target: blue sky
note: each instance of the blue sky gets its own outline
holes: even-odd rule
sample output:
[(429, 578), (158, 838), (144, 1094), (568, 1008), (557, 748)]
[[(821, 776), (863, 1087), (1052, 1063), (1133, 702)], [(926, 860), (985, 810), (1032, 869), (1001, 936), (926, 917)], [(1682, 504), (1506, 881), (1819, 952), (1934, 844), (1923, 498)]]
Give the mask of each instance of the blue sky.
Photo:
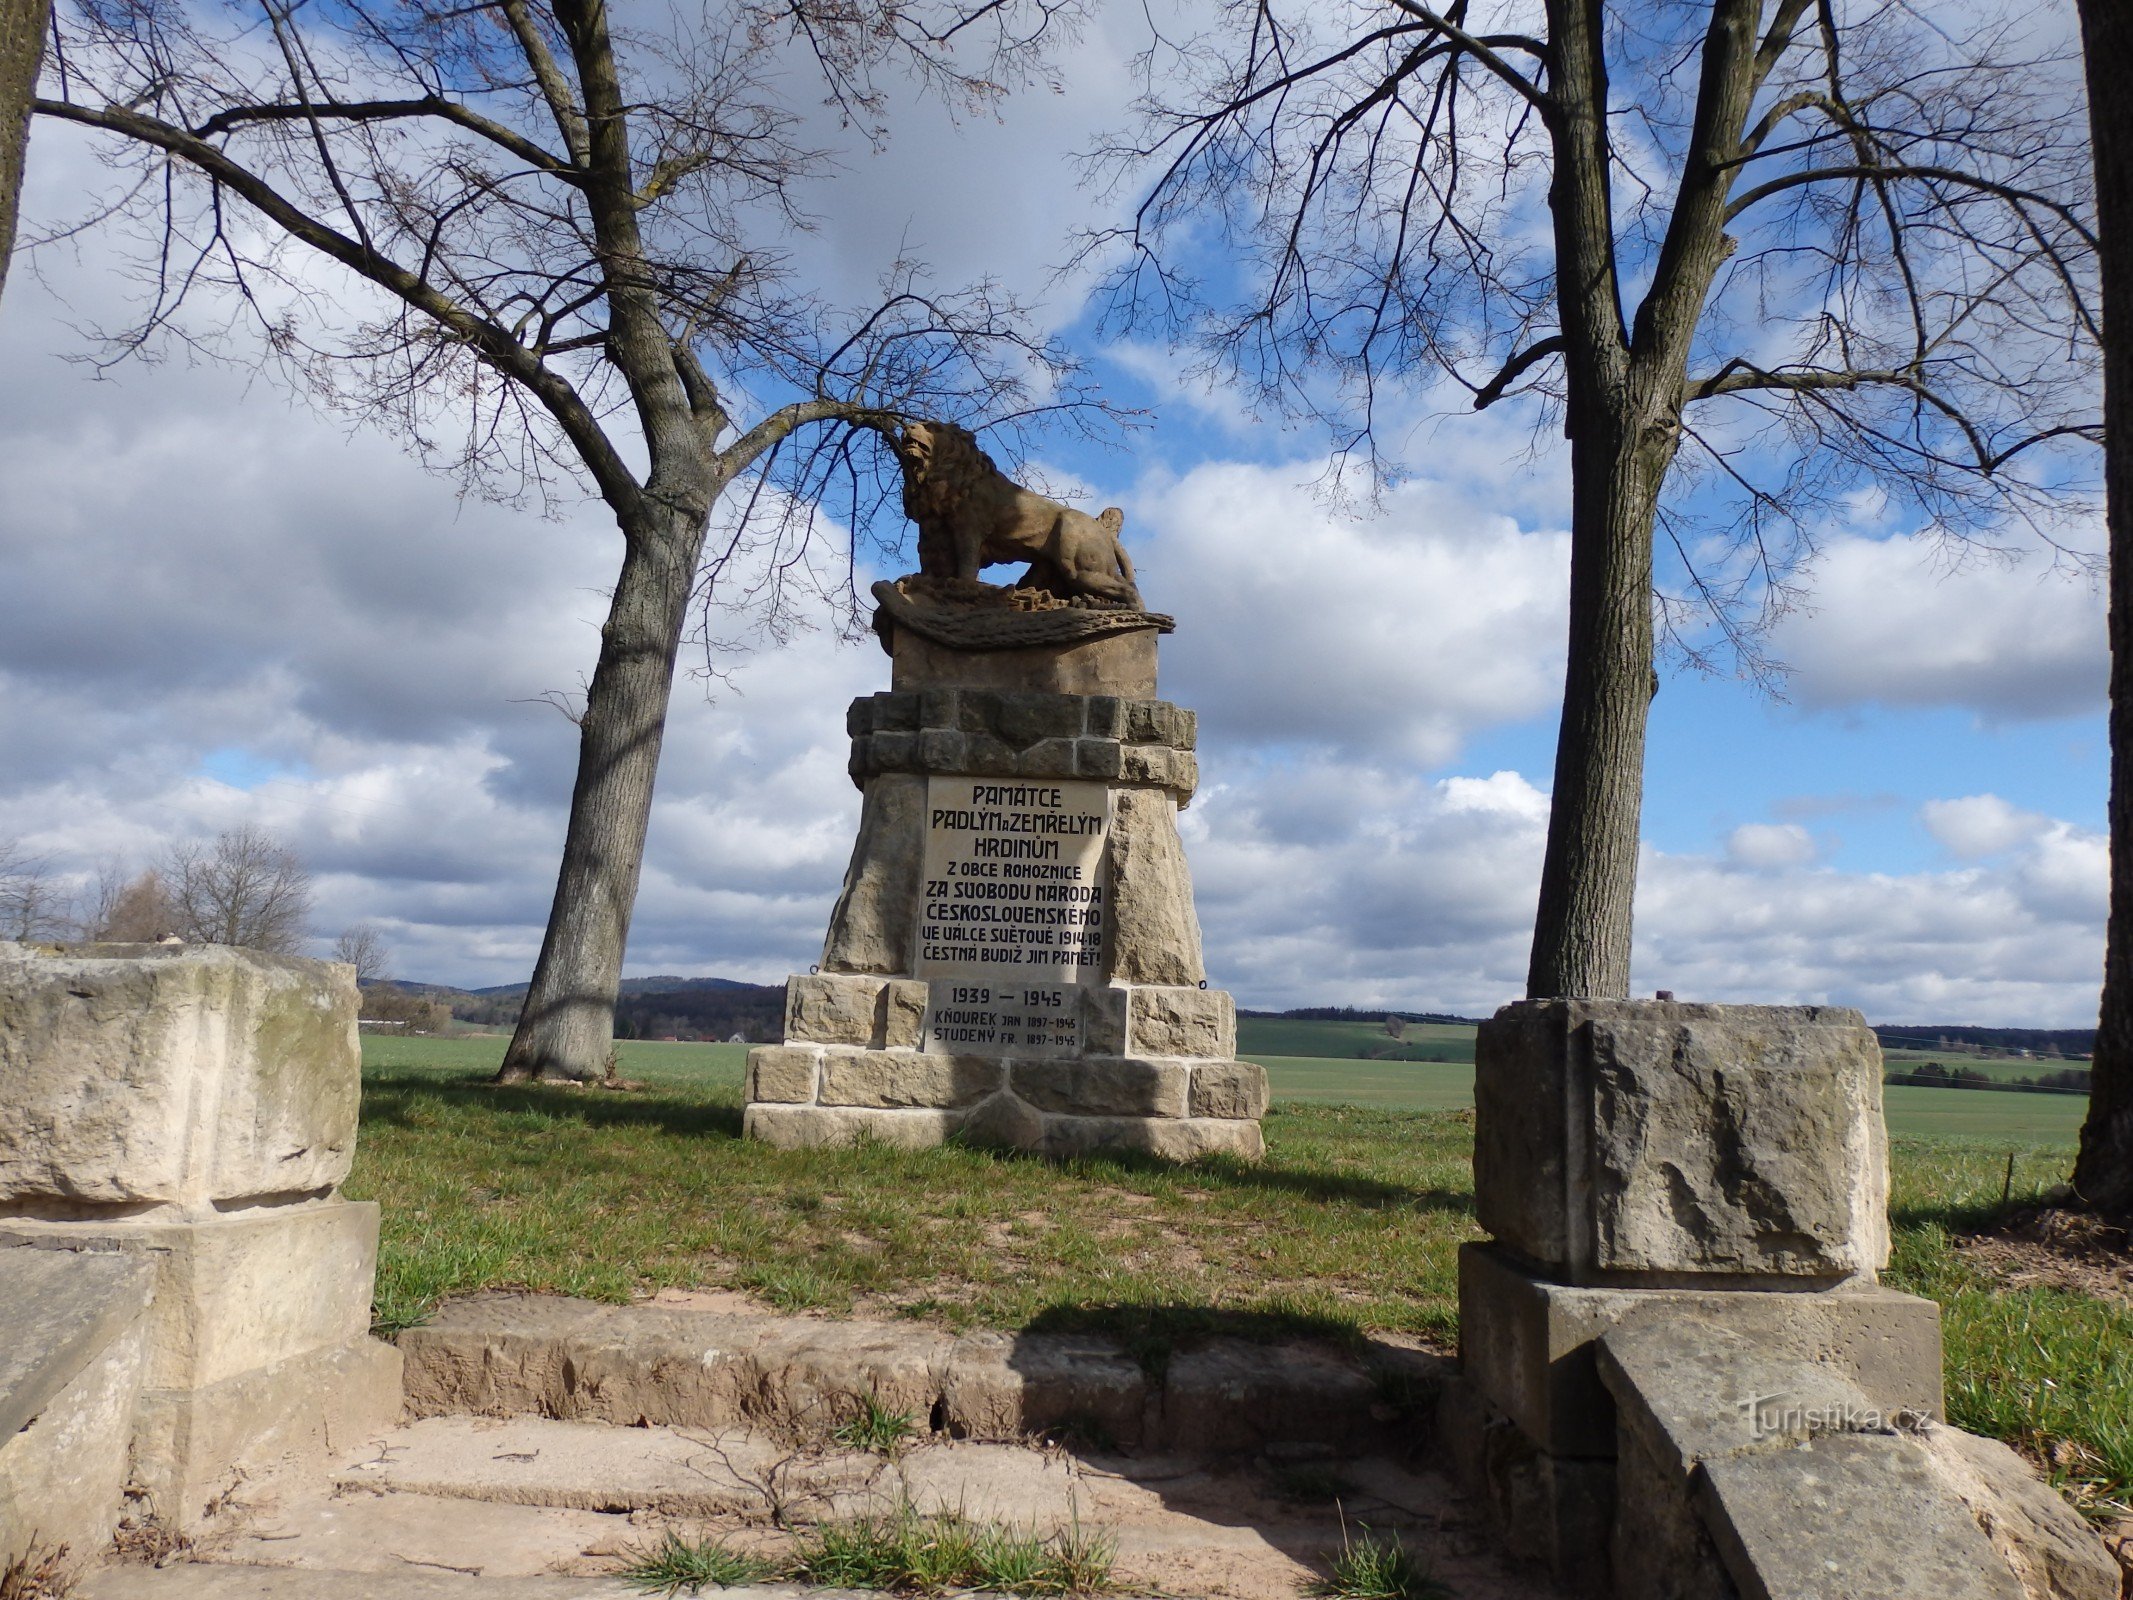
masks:
[[(254, 821), (291, 841), (318, 873), (320, 938), (361, 920), (381, 928), (401, 975), (474, 985), (522, 979), (538, 946), (573, 768), (572, 728), (537, 698), (588, 673), (618, 539), (599, 506), (564, 502), (551, 517), (463, 497), (380, 431), (320, 413), (243, 368), (178, 358), (97, 375), (80, 365), (81, 323), (117, 318), (127, 289), (94, 236), (17, 264), (0, 311), (0, 693), (0, 830), (85, 887), (101, 863), (146, 864), (171, 842)], [(1202, 793), (1184, 817), (1213, 978), (1253, 1006), (1347, 1003), (1480, 1012), (1515, 996), (1523, 976), (1560, 687), (1566, 552), (1560, 452), (1526, 460), (1531, 416), (1412, 403), (1404, 482), (1371, 508), (1327, 503), (1323, 436), (1254, 419), (1151, 343), (1094, 343), (1081, 278), (1056, 276), (1067, 222), (1095, 205), (1070, 159), (1128, 100), (1138, 13), (1116, 8), (1074, 48), (1053, 92), (1011, 100), (998, 123), (956, 123), (930, 103), (898, 105), (886, 151), (852, 150), (812, 200), (823, 227), (789, 244), (825, 288), (857, 297), (898, 245), (925, 253), (944, 282), (988, 272), (1037, 299), (1089, 352), (1113, 397), (1157, 414), (1118, 451), (1041, 450), (1037, 467), (1096, 506), (1118, 503), (1150, 603), (1180, 619), (1163, 655), (1165, 693), (1203, 714)], [(1695, 999), (1857, 1003), (1874, 1019), (2077, 1026), (2093, 1019), (2103, 912), (2103, 607), (2095, 586), (2034, 559), (1946, 566), (1910, 528), (1830, 524), (1807, 599), (1771, 641), (1794, 670), (1778, 703), (1744, 682), (1670, 671), (1653, 709), (1636, 982)], [(840, 642), (829, 620), (740, 658), (729, 687), (679, 686), (628, 970), (775, 979), (813, 962), (851, 844), (858, 799), (844, 775), (844, 704), (887, 683), (875, 644)], [(27, 197), (31, 232), (75, 212), (101, 176), (80, 138), (39, 128)]]

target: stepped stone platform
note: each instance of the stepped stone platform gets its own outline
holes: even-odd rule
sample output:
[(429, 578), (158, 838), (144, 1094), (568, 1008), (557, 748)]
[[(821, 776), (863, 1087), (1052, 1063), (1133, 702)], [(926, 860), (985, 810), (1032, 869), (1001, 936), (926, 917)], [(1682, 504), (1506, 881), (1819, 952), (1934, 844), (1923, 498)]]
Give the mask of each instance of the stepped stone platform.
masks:
[(1017, 1439), (1061, 1431), (1126, 1449), (1246, 1452), (1288, 1444), (1362, 1451), (1408, 1449), (1450, 1363), (1441, 1355), (1381, 1337), (1352, 1350), (1314, 1342), (1262, 1342), (1219, 1337), (1181, 1348), (1155, 1373), (1103, 1335), (984, 1331), (959, 1335), (906, 1322), (842, 1321), (681, 1304), (613, 1306), (555, 1296), (485, 1293), (454, 1302), (399, 1338), (410, 1415), (540, 1416), (612, 1424), (806, 1431), (861, 1394), (952, 1438)]

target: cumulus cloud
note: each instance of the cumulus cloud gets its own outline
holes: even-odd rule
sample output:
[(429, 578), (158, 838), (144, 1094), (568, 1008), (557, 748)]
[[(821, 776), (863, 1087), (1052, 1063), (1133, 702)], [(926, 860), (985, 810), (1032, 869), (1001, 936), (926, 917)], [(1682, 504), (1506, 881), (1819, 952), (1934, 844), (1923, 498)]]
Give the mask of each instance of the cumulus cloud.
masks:
[(1959, 798), (1928, 800), (1920, 809), (1920, 817), (1930, 834), (1949, 853), (1961, 859), (1979, 859), (2001, 853), (2040, 834), (2052, 825), (2050, 819), (2040, 814), (2019, 809), (1997, 795), (1983, 794)]
[(1149, 484), (1133, 498), (1134, 525), (1154, 537), (1136, 546), (1143, 590), (1179, 618), (1179, 631), (1164, 644), (1165, 691), (1198, 708), (1213, 734), (1238, 743), (1319, 745), (1377, 759), (1396, 754), (1427, 766), (1448, 763), (1477, 730), (1545, 712), (1560, 692), (1567, 571), (1567, 535), (1527, 531), (1437, 481), (1415, 481), (1388, 494), (1382, 516), (1348, 517), (1312, 493), (1312, 465), (1213, 462), (1172, 481)]
[(2041, 557), (2008, 562), (1978, 559), (1951, 569), (1930, 535), (1874, 539), (1846, 537), (1830, 541), (1814, 568), (1811, 605), (1781, 623), (1772, 648), (1793, 670), (1791, 693), (1810, 710), (1873, 703), (1896, 707), (1960, 707), (1993, 721), (2061, 716), (2094, 709), (2102, 703), (2107, 670), (2103, 595), (2094, 583), (2053, 568)]
[(1772, 869), (1804, 865), (1815, 860), (1819, 852), (1815, 841), (1805, 828), (1795, 823), (1750, 823), (1734, 828), (1726, 842), (1726, 856), (1733, 864), (1753, 869)]

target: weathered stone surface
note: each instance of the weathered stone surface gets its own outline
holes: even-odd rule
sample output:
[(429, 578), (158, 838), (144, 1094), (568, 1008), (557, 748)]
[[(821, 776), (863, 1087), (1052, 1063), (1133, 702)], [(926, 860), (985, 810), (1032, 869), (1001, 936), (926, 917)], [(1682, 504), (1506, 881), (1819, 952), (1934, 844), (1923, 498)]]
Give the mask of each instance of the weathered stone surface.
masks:
[[(643, 1592), (619, 1580), (546, 1575), (487, 1578), (411, 1566), (390, 1572), (258, 1567), (237, 1573), (225, 1566), (204, 1563), (163, 1568), (138, 1565), (111, 1566), (91, 1573), (75, 1592), (81, 1600), (633, 1600)], [(727, 1600), (791, 1600), (773, 1589), (729, 1590)], [(462, 1530), (471, 1521), (491, 1513), (481, 1508), (461, 1512)]]
[(0, 1567), (26, 1552), (33, 1536), (47, 1549), (64, 1545), (84, 1564), (104, 1549), (119, 1513), (128, 1473), (132, 1417), (146, 1362), (145, 1311), (151, 1289), (151, 1270), (139, 1261), (34, 1250), (0, 1250)]
[(899, 974), (911, 971), (911, 942), (918, 912), (925, 836), (925, 780), (917, 776), (883, 775), (866, 784), (859, 830), (844, 884), (832, 914), (821, 963), (825, 972)]
[[(1612, 1596), (1610, 1553), (1617, 1497), (1616, 1462), (1612, 1459), (1584, 1459), (1543, 1451), (1472, 1382), (1469, 1373), (1449, 1374), (1440, 1388), (1436, 1417), (1438, 1441), (1460, 1483), (1481, 1506), (1500, 1544), (1548, 1572), (1566, 1594), (1582, 1597)], [(1697, 1600), (1730, 1600), (1714, 1594)]]
[(359, 1337), (369, 1326), (379, 1215), (377, 1204), (338, 1201), (265, 1208), (185, 1222), (51, 1222), (17, 1219), (0, 1220), (0, 1248), (22, 1245), (60, 1252), (87, 1251), (120, 1255), (145, 1262), (154, 1272), (154, 1300), (148, 1316), (149, 1364), (145, 1380), (150, 1389), (194, 1389)]
[(892, 685), (900, 691), (943, 686), (1097, 696), (1151, 697), (1156, 691), (1157, 633), (1152, 627), (1068, 644), (999, 650), (964, 651), (937, 644), (906, 628), (894, 631)]
[(208, 1527), (228, 1493), (272, 1464), (293, 1458), (317, 1458), (353, 1448), (399, 1421), (403, 1412), (402, 1357), (393, 1346), (362, 1336), (335, 1347), (307, 1352), (197, 1389), (144, 1389), (136, 1408), (133, 1477), (160, 1513), (186, 1532)]
[(1176, 707), (1166, 702), (1155, 700), (1135, 700), (1125, 705), (1126, 724), (1125, 739), (1134, 744), (1170, 745), (1176, 743)]
[(1542, 1280), (1491, 1244), (1467, 1244), (1460, 1251), (1460, 1337), (1462, 1362), (1478, 1389), (1537, 1445), (1565, 1457), (1605, 1458), (1615, 1451), (1615, 1407), (1601, 1382), (1595, 1359), (1595, 1340), (1617, 1326), (1692, 1317), (1715, 1323), (1757, 1344), (1773, 1357), (1831, 1364), (1885, 1412), (1939, 1417), (1942, 1399), (1939, 1308), (1929, 1300), (1863, 1284), (1814, 1293), (1578, 1287)]
[(1057, 1115), (1046, 1117), (1043, 1152), (1056, 1157), (1072, 1157), (1108, 1151), (1134, 1152), (1174, 1161), (1189, 1161), (1212, 1155), (1226, 1155), (1253, 1162), (1264, 1157), (1264, 1136), (1257, 1121), (1161, 1116), (1142, 1117)]
[(1042, 741), (1077, 738), (1083, 731), (1085, 722), (1084, 701), (1076, 696), (1017, 692), (999, 694), (992, 720), (992, 732), (1019, 751), (1025, 751)]
[(1111, 975), (1115, 982), (1195, 987), (1206, 977), (1189, 871), (1176, 828), (1176, 803), (1169, 794), (1157, 789), (1122, 789), (1115, 793), (1110, 849), (1113, 893)]
[(894, 980), (885, 986), (882, 998), (882, 1016), (881, 1035), (883, 1046), (890, 1048), (915, 1048), (921, 1042), (928, 999), (928, 984), (915, 980)]
[(1122, 747), (1111, 741), (1091, 739), (1078, 740), (1075, 749), (1075, 769), (1077, 776), (1094, 780), (1116, 781), (1122, 769)]
[(928, 1148), (945, 1142), (958, 1128), (960, 1120), (955, 1112), (929, 1109), (888, 1110), (875, 1108), (757, 1104), (748, 1106), (744, 1113), (744, 1135), (781, 1148), (807, 1148), (847, 1146), (870, 1141), (902, 1149)]
[(345, 1177), (352, 1157), (359, 1090), (353, 974), (339, 966), (213, 946), (36, 946), (0, 943), (0, 1200), (21, 1208), (161, 1204), (204, 1213), (216, 1202), (331, 1190)]
[(1127, 1055), (1127, 1027), (1128, 987), (1118, 984), (1085, 986), (1081, 994), (1083, 1033), (1083, 1047), (1086, 1053), (1101, 1055)]
[(969, 1106), (1000, 1088), (1004, 1063), (994, 1059), (921, 1053), (915, 1050), (829, 1050), (822, 1056), (820, 1102), (824, 1106), (899, 1108), (951, 1108)]
[(878, 978), (825, 972), (813, 975), (794, 975), (788, 979), (783, 1038), (789, 1043), (811, 1043), (866, 1046), (875, 1043), (884, 982)]
[(1819, 1437), (1789, 1449), (1738, 1452), (1704, 1464), (1697, 1492), (1721, 1559), (1746, 1600), (1920, 1600), (2025, 1600), (2022, 1590), (1961, 1502), (1935, 1479), (1917, 1442), (1905, 1437), (1849, 1434)]
[(2005, 1445), (1946, 1426), (1932, 1426), (1925, 1430), (1922, 1441), (1930, 1471), (1962, 1501), (2020, 1585), (2027, 1600), (2118, 1600), (2121, 1581), (2119, 1564), (2092, 1528), (2023, 1459)]
[(1125, 1055), (1234, 1058), (1236, 1043), (1234, 998), (1225, 991), (1181, 986), (1136, 985), (1128, 989), (1128, 1037)]
[(750, 1102), (811, 1103), (816, 1096), (819, 1050), (804, 1047), (760, 1046), (751, 1050), (748, 1055), (745, 1099)]
[(1476, 1206), (1482, 1225), (1519, 1252), (1585, 1282), (1611, 1275), (1658, 1281), (1681, 1275), (1820, 1277), (1872, 1276), (1887, 1259), (1886, 1144), (1881, 1116), (1879, 1045), (1856, 1012), (1844, 1008), (1711, 1006), (1657, 1002), (1560, 1000), (1518, 1002), (1483, 1024), (1477, 1048)]
[(978, 1439), (1014, 1439), (1068, 1424), (1099, 1431), (1123, 1448), (1141, 1444), (1149, 1383), (1146, 1371), (1111, 1339), (1065, 1335), (1023, 1335), (987, 1331), (957, 1339), (942, 1382), (943, 1419), (951, 1434)]
[(1043, 1144), (1044, 1117), (1009, 1091), (1002, 1090), (972, 1108), (958, 1135), (968, 1143), (994, 1148), (1036, 1150)]
[(1269, 1102), (1269, 1084), (1264, 1066), (1238, 1061), (1196, 1063), (1192, 1070), (1188, 1113), (1194, 1117), (1258, 1119), (1264, 1116)]
[(1022, 751), (1018, 759), (1017, 770), (1022, 776), (1070, 778), (1075, 775), (1077, 741), (1070, 738), (1045, 739)]
[(1184, 1117), (1187, 1113), (1188, 1068), (1180, 1062), (1121, 1057), (1086, 1056), (1081, 1058), (1014, 1062), (1011, 1069), (1011, 1086), (1020, 1098), (1041, 1111), (1087, 1116)]
[(1673, 1461), (1658, 1460), (1636, 1434), (1624, 1433), (1616, 1458), (1615, 1513), (1611, 1542), (1614, 1600), (1738, 1600), (1739, 1592), (1726, 1572), (1693, 1498), (1690, 1483)]

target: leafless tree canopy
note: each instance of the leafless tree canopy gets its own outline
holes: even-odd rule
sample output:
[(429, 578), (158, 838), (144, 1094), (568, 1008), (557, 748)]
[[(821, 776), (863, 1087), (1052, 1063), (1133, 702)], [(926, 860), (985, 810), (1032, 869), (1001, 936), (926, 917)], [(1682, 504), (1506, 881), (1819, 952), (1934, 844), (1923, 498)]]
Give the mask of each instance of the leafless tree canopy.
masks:
[(312, 907), (312, 876), (296, 855), (261, 829), (248, 825), (219, 835), (211, 844), (186, 843), (172, 847), (159, 875), (165, 885), (178, 934), (190, 942), (242, 946), (269, 953), (299, 955), (309, 935), (308, 921)]
[(15, 841), (0, 838), (0, 939), (26, 941), (65, 938), (72, 932), (71, 901), (64, 887), (51, 874), (48, 863), (25, 850)]
[[(1671, 0), (1580, 6), (1556, 0), (1234, 0), (1206, 36), (1160, 41), (1148, 56), (1140, 129), (1105, 152), (1110, 172), (1149, 188), (1131, 224), (1092, 243), (1125, 254), (1111, 285), (1114, 320), (1162, 324), (1199, 342), (1208, 371), (1252, 387), (1266, 405), (1323, 419), (1342, 448), (1397, 473), (1421, 387), (1448, 385), (1480, 409), (1519, 393), (1541, 396), (1547, 422), (1560, 423), (1581, 362), (1618, 398), (1649, 378), (1681, 447), (1658, 527), (1676, 555), (1663, 622), (1700, 658), (1711, 622), (1753, 662), (1758, 628), (1794, 597), (1790, 576), (1825, 522), (1884, 499), (1958, 537), (1992, 539), (2011, 516), (2050, 536), (2069, 507), (2089, 512), (2097, 420), (2094, 266), (2078, 63), (2048, 16), (1978, 0)], [(1696, 257), (1707, 235), (1720, 253), (1706, 284)], [(1190, 249), (1214, 229), (1228, 250)]]
[(330, 959), (354, 966), (358, 984), (366, 984), (387, 976), (391, 963), (391, 951), (381, 933), (369, 924), (358, 924), (345, 930), (336, 938)]
[(131, 874), (121, 861), (112, 860), (99, 865), (83, 920), (84, 936), (99, 941), (134, 943), (157, 942), (177, 932), (178, 920), (162, 873), (154, 869)]

